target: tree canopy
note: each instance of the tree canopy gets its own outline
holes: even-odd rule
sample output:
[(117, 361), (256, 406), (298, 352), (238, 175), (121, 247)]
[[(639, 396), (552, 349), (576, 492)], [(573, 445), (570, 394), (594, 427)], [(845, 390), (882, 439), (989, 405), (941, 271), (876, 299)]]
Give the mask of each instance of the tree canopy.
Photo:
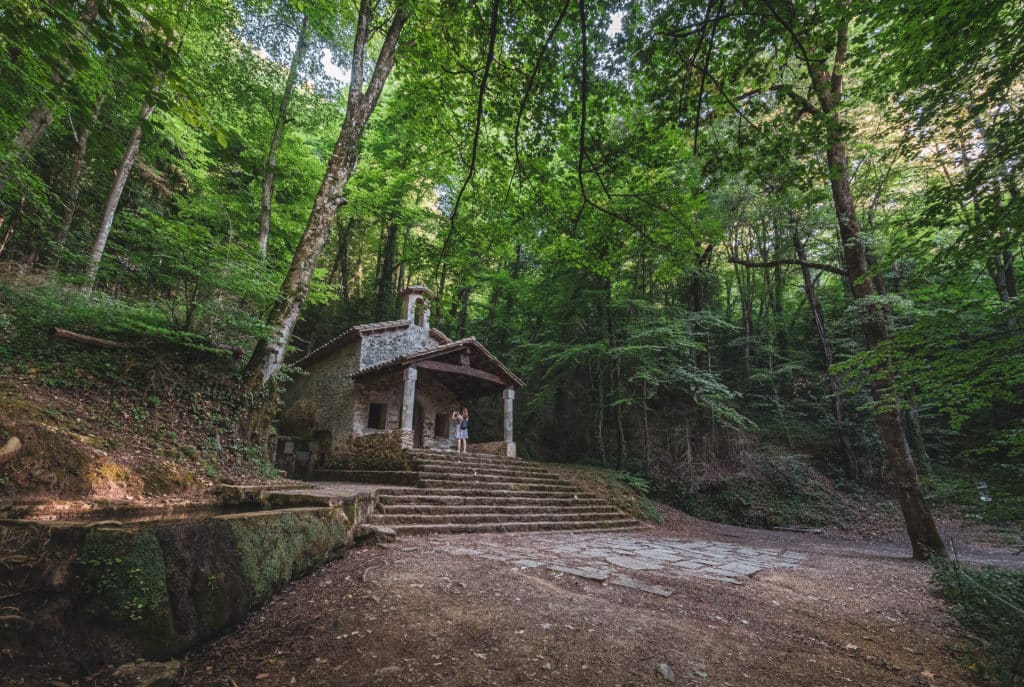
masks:
[[(476, 335), (529, 381), (519, 403), (520, 446), (530, 455), (594, 462), (647, 474), (664, 494), (682, 498), (743, 457), (751, 439), (812, 455), (835, 478), (886, 485), (911, 509), (925, 507), (916, 473), (997, 474), (1007, 484), (1024, 484), (1024, 316), (1014, 268), (1023, 256), (1024, 54), (1020, 2), (721, 0), (672, 2), (327, 2), (287, 0), (192, 0), (186, 3), (62, 0), (46, 3), (8, 2), (0, 16), (0, 258), (46, 272), (57, 288), (85, 288), (115, 309), (147, 308), (153, 315), (133, 325), (183, 342), (214, 341), (255, 350), (249, 368), (254, 389), (272, 381), (286, 363), (353, 324), (396, 317), (398, 289), (421, 282), (435, 291), (434, 322), (453, 336)], [(915, 539), (940, 550), (942, 542), (921, 532)]]

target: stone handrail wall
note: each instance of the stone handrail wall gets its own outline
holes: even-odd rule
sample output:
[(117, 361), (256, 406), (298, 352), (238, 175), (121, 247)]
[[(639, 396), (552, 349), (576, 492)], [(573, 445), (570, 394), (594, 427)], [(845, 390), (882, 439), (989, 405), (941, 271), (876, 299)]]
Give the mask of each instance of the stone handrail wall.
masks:
[(7, 597), (4, 605), (18, 609), (0, 624), (0, 645), (10, 648), (14, 660), (45, 658), (50, 664), (71, 674), (91, 670), (101, 664), (122, 662), (140, 656), (160, 660), (180, 653), (236, 623), (288, 582), (337, 557), (353, 542), (358, 526), (367, 521), (372, 506), (368, 497), (356, 497), (337, 507), (314, 507), (237, 513), (169, 524), (143, 524), (0, 521), (0, 555), (10, 564), (0, 567), (0, 593)]

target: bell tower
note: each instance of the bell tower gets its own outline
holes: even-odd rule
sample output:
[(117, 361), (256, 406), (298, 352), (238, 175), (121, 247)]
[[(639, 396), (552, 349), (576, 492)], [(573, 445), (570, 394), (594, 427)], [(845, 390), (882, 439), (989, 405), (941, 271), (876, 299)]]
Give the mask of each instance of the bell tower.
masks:
[(415, 325), (428, 329), (430, 328), (429, 319), (430, 314), (429, 303), (434, 294), (426, 287), (421, 285), (415, 285), (406, 288), (398, 293), (405, 314), (405, 318)]

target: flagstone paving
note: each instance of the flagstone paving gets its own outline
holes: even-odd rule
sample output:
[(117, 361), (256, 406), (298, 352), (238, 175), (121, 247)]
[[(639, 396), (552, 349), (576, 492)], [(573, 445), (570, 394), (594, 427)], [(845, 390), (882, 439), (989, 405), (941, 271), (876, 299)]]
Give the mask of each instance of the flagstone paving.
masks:
[(796, 567), (806, 558), (805, 554), (773, 548), (756, 548), (744, 545), (702, 540), (639, 537), (633, 534), (594, 533), (588, 534), (575, 533), (536, 537), (513, 541), (506, 540), (478, 541), (471, 547), (461, 546), (457, 541), (441, 544), (440, 548), (448, 553), (505, 562), (521, 568), (545, 568), (557, 573), (569, 574), (597, 581), (608, 581), (617, 585), (666, 596), (671, 595), (671, 590), (635, 579), (626, 573), (651, 572), (671, 577), (700, 577), (735, 584), (743, 584), (747, 579), (761, 570)]

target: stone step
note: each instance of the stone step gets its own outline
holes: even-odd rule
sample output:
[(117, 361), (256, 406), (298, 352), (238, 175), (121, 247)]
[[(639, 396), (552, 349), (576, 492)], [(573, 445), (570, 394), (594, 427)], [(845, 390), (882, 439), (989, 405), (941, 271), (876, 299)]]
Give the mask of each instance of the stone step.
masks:
[(612, 520), (624, 517), (620, 512), (608, 509), (595, 513), (563, 513), (541, 512), (537, 513), (451, 514), (406, 514), (402, 515), (384, 514), (374, 514), (371, 519), (374, 524), (389, 526), (403, 524), (481, 524), (501, 522), (555, 522), (585, 524), (590, 522)]
[(292, 473), (291, 478), (299, 480), (321, 482), (346, 482), (369, 483), (410, 486), (415, 486), (418, 482), (420, 476), (417, 471), (360, 471), (329, 469), (322, 469), (303, 473)]
[(512, 492), (521, 491), (552, 492), (567, 494), (576, 493), (571, 485), (560, 483), (528, 482), (492, 481), (478, 479), (470, 480), (448, 479), (437, 479), (421, 478), (418, 485), (424, 489), (449, 489), (468, 490), (481, 492), (494, 491), (508, 491)]
[(490, 506), (494, 507), (515, 505), (586, 506), (603, 503), (603, 501), (592, 496), (580, 495), (561, 496), (546, 494), (534, 496), (520, 495), (511, 496), (475, 495), (462, 495), (454, 493), (434, 494), (422, 494), (420, 489), (408, 493), (386, 494), (378, 493), (378, 503), (385, 508), (400, 506), (435, 505), (453, 506)]
[(571, 503), (552, 502), (541, 501), (540, 503), (526, 504), (517, 503), (505, 504), (474, 504), (398, 503), (381, 506), (378, 511), (384, 515), (412, 515), (416, 514), (429, 515), (458, 514), (486, 514), (505, 513), (509, 514), (550, 512), (555, 513), (574, 513), (587, 514), (614, 511), (618, 512), (615, 508), (603, 502), (598, 501), (585, 505), (578, 505)]
[(635, 529), (641, 526), (638, 522), (629, 518), (623, 517), (614, 519), (576, 523), (544, 521), (540, 522), (507, 522), (464, 524), (406, 524), (391, 526), (400, 535), (493, 532), (514, 532), (560, 530), (572, 530), (577, 531), (619, 529)]
[(503, 465), (539, 465), (541, 464), (517, 458), (512, 458), (500, 456), (493, 454), (465, 453), (418, 449), (409, 451), (413, 459), (455, 461), (469, 463)]
[(504, 475), (493, 475), (473, 473), (421, 472), (418, 483), (422, 484), (427, 481), (442, 481), (456, 483), (470, 482), (475, 483), (508, 483), (522, 485), (536, 485), (559, 486), (567, 488), (574, 486), (555, 477), (523, 477)]
[(439, 461), (423, 461), (415, 460), (414, 465), (417, 470), (425, 472), (474, 473), (502, 475), (553, 477), (558, 477), (553, 472), (540, 468), (504, 466), (498, 467)]
[(416, 495), (427, 496), (485, 497), (522, 497), (571, 498), (575, 497), (584, 498), (575, 491), (571, 490), (557, 491), (545, 490), (511, 489), (479, 488), (471, 488), (464, 484), (455, 488), (447, 487), (385, 487), (378, 490), (378, 495), (384, 497), (411, 493)]

